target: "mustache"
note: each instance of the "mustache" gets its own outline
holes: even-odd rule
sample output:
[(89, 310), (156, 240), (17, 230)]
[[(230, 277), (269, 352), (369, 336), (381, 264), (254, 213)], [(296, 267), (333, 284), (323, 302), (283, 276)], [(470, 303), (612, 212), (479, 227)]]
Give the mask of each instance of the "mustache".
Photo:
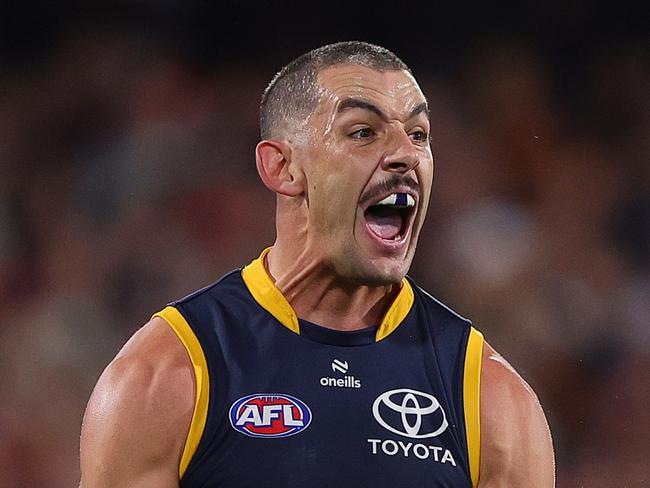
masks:
[(360, 202), (362, 206), (382, 195), (386, 193), (393, 193), (397, 188), (405, 186), (414, 191), (419, 197), (420, 191), (419, 184), (410, 176), (403, 176), (393, 175), (385, 180), (380, 182), (371, 188), (361, 197)]

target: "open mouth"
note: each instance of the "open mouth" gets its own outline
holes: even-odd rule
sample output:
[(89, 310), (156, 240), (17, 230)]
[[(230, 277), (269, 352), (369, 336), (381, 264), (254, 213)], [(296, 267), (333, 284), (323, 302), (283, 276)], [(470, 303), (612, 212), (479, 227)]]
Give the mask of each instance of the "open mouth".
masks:
[(392, 193), (373, 205), (370, 206), (365, 210), (364, 215), (369, 231), (377, 237), (387, 241), (400, 241), (405, 238), (409, 230), (416, 207), (415, 197), (407, 193)]

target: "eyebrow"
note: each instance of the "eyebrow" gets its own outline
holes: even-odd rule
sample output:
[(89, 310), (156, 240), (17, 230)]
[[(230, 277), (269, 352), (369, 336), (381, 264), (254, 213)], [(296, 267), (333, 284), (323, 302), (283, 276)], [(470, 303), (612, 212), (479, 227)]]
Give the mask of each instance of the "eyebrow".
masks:
[(421, 113), (425, 113), (425, 114), (429, 119), (430, 117), (430, 110), (429, 110), (427, 102), (422, 102), (411, 111), (408, 118), (412, 118)]
[[(337, 110), (337, 113), (341, 113), (348, 109), (355, 108), (363, 109), (371, 112), (375, 114), (385, 121), (388, 120), (387, 115), (378, 107), (372, 103), (358, 98), (351, 98), (346, 99), (341, 102)], [(429, 117), (429, 110), (426, 102), (422, 102), (413, 109), (406, 119), (410, 119), (421, 113), (425, 113), (426, 116)]]

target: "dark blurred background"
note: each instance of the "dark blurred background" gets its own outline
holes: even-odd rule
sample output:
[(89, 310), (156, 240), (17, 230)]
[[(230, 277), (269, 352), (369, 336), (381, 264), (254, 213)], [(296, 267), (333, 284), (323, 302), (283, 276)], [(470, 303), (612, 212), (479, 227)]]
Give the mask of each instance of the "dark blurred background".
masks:
[(395, 51), (412, 67), (430, 101), (437, 172), (429, 215), (411, 275), (436, 296), (473, 321), (535, 388), (547, 413), (556, 444), (558, 487), (650, 487), (650, 298), (650, 125), (648, 17), (642, 4), (563, 1), (474, 6), (468, 2), (434, 6), (409, 2), (248, 3), (168, 0), (127, 2), (2, 2), (0, 18), (0, 487), (70, 487), (78, 482), (78, 439), (84, 406), (101, 371), (131, 334), (164, 304), (253, 259), (274, 237), (274, 198), (258, 180), (254, 165), (258, 100), (267, 82), (283, 64), (305, 51), (328, 42), (357, 39), (378, 43)]

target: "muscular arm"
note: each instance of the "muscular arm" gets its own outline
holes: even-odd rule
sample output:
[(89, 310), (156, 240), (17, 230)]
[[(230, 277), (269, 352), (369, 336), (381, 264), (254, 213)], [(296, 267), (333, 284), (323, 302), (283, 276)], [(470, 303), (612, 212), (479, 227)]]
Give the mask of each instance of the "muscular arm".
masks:
[(194, 378), (191, 364), (184, 347), (169, 326), (161, 318), (154, 318), (131, 338), (101, 376), (91, 396), (84, 418), (81, 436), (81, 488), (97, 488), (123, 486), (134, 488), (154, 487), (165, 488), (178, 487), (180, 459), (190, 423), (194, 404)]
[(555, 476), (553, 446), (547, 422), (536, 395), (530, 387), (500, 355), (489, 345), (485, 344), (482, 363), (481, 398), (481, 451), (479, 488), (551, 488), (555, 486)]

